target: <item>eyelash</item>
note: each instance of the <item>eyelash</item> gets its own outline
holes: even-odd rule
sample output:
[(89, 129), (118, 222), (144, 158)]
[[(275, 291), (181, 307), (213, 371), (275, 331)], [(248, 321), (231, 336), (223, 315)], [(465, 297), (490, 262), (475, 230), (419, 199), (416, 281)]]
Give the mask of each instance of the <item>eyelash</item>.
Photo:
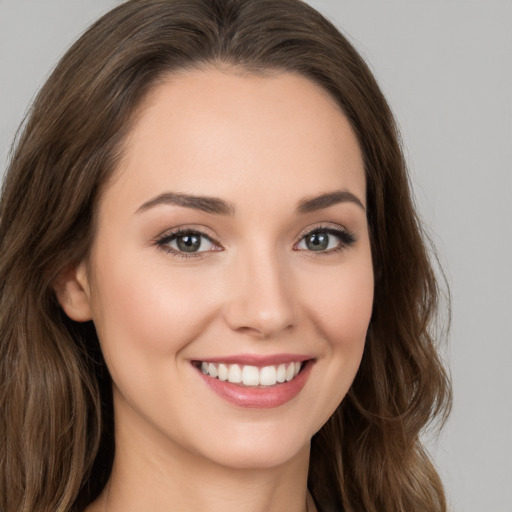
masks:
[[(156, 240), (155, 243), (159, 248), (176, 257), (184, 259), (193, 259), (202, 258), (211, 252), (219, 252), (223, 250), (219, 243), (215, 241), (212, 237), (198, 230), (190, 228), (179, 228), (179, 229), (169, 232)], [(319, 225), (309, 229), (300, 235), (298, 242), (294, 244), (294, 250), (311, 253), (310, 256), (316, 257), (329, 254), (337, 253), (346, 249), (353, 245), (357, 241), (354, 234), (345, 229)], [(170, 243), (183, 236), (195, 236), (203, 240), (205, 239), (217, 249), (212, 250), (188, 253), (169, 247)], [(337, 247), (326, 250), (317, 251), (304, 249), (295, 249), (301, 243), (305, 241), (307, 237), (318, 233), (331, 235), (337, 237), (339, 240)]]
[(208, 251), (203, 251), (195, 253), (188, 253), (171, 248), (168, 244), (181, 237), (188, 236), (196, 236), (202, 239), (206, 239), (216, 247), (219, 247), (213, 251), (216, 252), (222, 250), (221, 246), (210, 236), (196, 229), (190, 228), (179, 228), (164, 235), (156, 240), (156, 245), (163, 250), (178, 258), (187, 259), (192, 259), (203, 258)]
[(336, 247), (327, 250), (315, 251), (306, 249), (305, 252), (308, 252), (310, 256), (317, 257), (340, 252), (352, 246), (356, 242), (356, 238), (355, 234), (343, 228), (330, 226), (319, 225), (315, 227), (306, 229), (308, 230), (301, 234), (298, 242), (294, 246), (294, 247), (306, 240), (307, 237), (318, 233), (321, 234), (326, 234), (337, 237), (339, 241)]

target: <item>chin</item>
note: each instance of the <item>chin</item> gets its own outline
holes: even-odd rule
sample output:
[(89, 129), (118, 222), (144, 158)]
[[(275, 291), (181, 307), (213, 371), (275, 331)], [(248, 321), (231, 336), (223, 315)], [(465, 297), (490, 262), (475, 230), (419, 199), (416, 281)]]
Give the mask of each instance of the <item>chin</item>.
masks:
[(203, 438), (202, 447), (197, 451), (201, 456), (220, 466), (233, 469), (269, 469), (282, 466), (304, 456), (308, 457), (311, 436), (302, 432), (295, 431), (290, 435), (290, 429), (280, 429), (276, 426), (264, 428), (249, 424), (230, 429), (221, 439), (209, 440), (206, 445)]
[(265, 470), (280, 467), (289, 463), (292, 463), (303, 455), (309, 455), (309, 441), (299, 445), (288, 445), (283, 446), (283, 443), (277, 443), (264, 447), (255, 444), (242, 446), (236, 445), (231, 446), (220, 453), (211, 453), (209, 458), (219, 465), (230, 469)]

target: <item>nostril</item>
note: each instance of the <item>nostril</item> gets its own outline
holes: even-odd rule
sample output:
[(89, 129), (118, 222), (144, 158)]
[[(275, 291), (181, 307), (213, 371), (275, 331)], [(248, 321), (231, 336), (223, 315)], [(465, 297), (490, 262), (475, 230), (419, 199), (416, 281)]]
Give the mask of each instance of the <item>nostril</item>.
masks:
[(265, 334), (258, 329), (253, 327), (245, 327), (243, 326), (236, 329), (239, 333), (255, 336), (261, 337), (265, 337)]
[(268, 243), (265, 243), (265, 250), (261, 250), (261, 243), (254, 242), (258, 247), (240, 254), (230, 271), (229, 281), (230, 285), (224, 306), (224, 318), (231, 329), (240, 333), (260, 338), (268, 337), (294, 326), (296, 313), (295, 308), (296, 296), (291, 289), (293, 279), (288, 274), (287, 268), (283, 268), (277, 259), (274, 250), (268, 250)]

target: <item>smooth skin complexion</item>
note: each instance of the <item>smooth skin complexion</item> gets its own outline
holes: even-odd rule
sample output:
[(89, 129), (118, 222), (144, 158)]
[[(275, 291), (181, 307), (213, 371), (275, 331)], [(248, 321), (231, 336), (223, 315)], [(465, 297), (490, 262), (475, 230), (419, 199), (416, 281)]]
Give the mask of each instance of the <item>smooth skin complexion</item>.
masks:
[[(291, 73), (248, 74), (232, 68), (211, 68), (175, 74), (155, 87), (139, 110), (118, 168), (100, 196), (95, 239), (89, 258), (62, 275), (56, 291), (67, 314), (78, 322), (93, 319), (114, 385), (116, 452), (112, 475), (105, 491), (87, 511), (132, 512), (142, 511), (260, 512), (305, 511), (310, 439), (328, 419), (348, 391), (360, 364), (372, 308), (374, 280), (365, 205), (365, 173), (358, 143), (345, 116), (327, 93), (305, 78)], [(265, 387), (228, 383), (201, 371), (202, 362), (218, 365), (223, 363), (262, 367), (302, 361), (300, 373), (289, 382)]]

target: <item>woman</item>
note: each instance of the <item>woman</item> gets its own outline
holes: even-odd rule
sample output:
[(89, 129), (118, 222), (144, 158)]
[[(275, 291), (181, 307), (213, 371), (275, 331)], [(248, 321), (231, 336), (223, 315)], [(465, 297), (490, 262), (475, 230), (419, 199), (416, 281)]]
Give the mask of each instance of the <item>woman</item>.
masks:
[(0, 335), (2, 423), (0, 509), (4, 511), (232, 510), (263, 511), (446, 511), (442, 483), (418, 438), (424, 425), (449, 411), (450, 388), (428, 328), (437, 305), (437, 288), (410, 195), (404, 162), (392, 116), (367, 66), (338, 31), (310, 7), (296, 0), (131, 0), (105, 15), (68, 51), (36, 99), (6, 176), (1, 204)]

